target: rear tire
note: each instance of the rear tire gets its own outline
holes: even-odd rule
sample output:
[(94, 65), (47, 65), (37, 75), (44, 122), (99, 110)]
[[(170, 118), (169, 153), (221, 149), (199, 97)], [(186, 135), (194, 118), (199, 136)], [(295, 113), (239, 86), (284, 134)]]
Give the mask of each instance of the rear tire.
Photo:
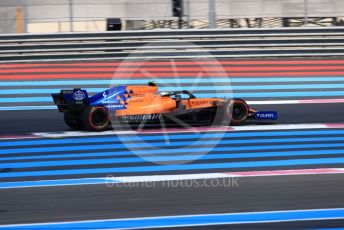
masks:
[(80, 113), (76, 111), (65, 111), (64, 114), (64, 120), (67, 125), (71, 128), (77, 130), (82, 130), (84, 127), (82, 122)]
[(227, 123), (227, 124), (234, 125), (239, 125), (244, 123), (247, 119), (249, 115), (249, 107), (245, 101), (241, 99), (233, 99), (233, 100), (226, 102), (224, 108), (224, 116)]
[(103, 131), (107, 129), (110, 122), (108, 111), (107, 109), (101, 106), (98, 106), (94, 107), (89, 107), (85, 109), (82, 116), (83, 122), (85, 126), (85, 129), (95, 131)]

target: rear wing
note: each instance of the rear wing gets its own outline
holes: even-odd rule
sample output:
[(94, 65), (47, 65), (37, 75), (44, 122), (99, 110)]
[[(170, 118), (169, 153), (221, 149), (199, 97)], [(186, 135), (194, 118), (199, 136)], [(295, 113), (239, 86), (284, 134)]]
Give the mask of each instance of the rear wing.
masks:
[(57, 105), (59, 111), (62, 112), (66, 110), (79, 110), (83, 108), (85, 106), (89, 105), (89, 99), (87, 91), (77, 88), (76, 88), (72, 90), (61, 90), (60, 93), (52, 94), (51, 95), (54, 101), (55, 105)]

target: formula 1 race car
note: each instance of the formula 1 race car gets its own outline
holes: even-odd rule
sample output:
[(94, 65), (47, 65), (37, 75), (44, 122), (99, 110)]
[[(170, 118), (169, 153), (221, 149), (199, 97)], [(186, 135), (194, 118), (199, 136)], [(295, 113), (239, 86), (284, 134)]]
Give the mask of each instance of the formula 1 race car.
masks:
[(102, 92), (89, 96), (86, 90), (76, 88), (72, 90), (61, 90), (60, 93), (52, 94), (54, 102), (57, 106), (59, 111), (64, 113), (64, 119), (66, 124), (72, 129), (101, 131), (106, 130), (111, 123), (114, 123), (114, 118), (119, 124), (124, 123), (159, 123), (162, 119), (165, 124), (174, 123), (180, 121), (187, 124), (213, 124), (240, 125), (248, 119), (269, 120), (277, 120), (277, 112), (271, 111), (258, 112), (250, 108), (244, 100), (238, 99), (202, 98), (196, 98), (193, 94), (186, 90), (166, 92), (158, 92), (158, 87), (155, 82), (151, 82), (147, 85), (139, 85), (115, 86)]

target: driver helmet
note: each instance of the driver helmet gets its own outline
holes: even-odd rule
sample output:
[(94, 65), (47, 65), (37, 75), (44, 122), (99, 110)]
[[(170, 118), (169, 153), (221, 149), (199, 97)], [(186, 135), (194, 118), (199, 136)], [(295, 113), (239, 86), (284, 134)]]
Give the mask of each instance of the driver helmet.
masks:
[(170, 94), (170, 92), (164, 91), (162, 92), (160, 92), (160, 96), (169, 96)]
[(157, 83), (154, 81), (149, 81), (148, 84), (150, 86), (157, 86)]

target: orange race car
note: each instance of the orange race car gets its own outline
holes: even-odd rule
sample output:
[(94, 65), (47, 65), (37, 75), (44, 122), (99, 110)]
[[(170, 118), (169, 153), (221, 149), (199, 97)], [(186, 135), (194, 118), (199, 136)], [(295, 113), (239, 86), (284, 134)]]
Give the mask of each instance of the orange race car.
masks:
[(73, 129), (101, 131), (106, 130), (111, 122), (126, 123), (158, 123), (163, 121), (165, 124), (176, 123), (194, 124), (198, 125), (213, 124), (240, 125), (248, 119), (262, 119), (277, 120), (277, 112), (271, 111), (258, 112), (250, 108), (244, 100), (240, 99), (197, 98), (187, 90), (167, 92), (158, 92), (158, 87), (153, 81), (146, 85), (138, 85), (116, 86), (89, 97), (87, 91), (82, 89), (64, 90), (57, 94), (52, 94), (53, 99), (60, 112), (64, 112), (64, 119), (66, 124)]

